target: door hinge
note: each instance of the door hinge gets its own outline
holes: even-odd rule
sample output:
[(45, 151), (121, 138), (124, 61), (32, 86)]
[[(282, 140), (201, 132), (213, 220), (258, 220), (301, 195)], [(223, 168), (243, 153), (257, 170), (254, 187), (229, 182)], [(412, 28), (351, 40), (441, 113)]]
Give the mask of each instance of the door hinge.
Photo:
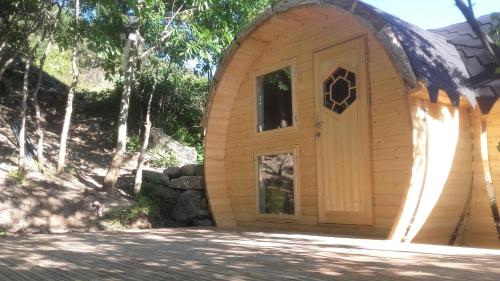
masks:
[(365, 65), (368, 65), (368, 54), (365, 54)]

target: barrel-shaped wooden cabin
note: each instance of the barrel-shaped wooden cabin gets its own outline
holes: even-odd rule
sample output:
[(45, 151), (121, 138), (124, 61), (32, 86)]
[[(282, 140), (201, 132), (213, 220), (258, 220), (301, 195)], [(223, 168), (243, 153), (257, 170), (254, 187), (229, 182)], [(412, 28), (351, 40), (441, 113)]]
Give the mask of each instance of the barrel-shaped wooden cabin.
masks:
[[(231, 45), (217, 71), (211, 90), (203, 124), (206, 129), (206, 185), (213, 215), (218, 227), (324, 232), (337, 234), (429, 243), (500, 247), (496, 198), (500, 198), (500, 154), (495, 147), (500, 140), (500, 104), (494, 104), (500, 93), (499, 79), (495, 80), (493, 57), (489, 57), (466, 23), (427, 32), (359, 1), (349, 0), (290, 0), (280, 2), (264, 11)], [(484, 29), (491, 27), (490, 16), (479, 18)]]

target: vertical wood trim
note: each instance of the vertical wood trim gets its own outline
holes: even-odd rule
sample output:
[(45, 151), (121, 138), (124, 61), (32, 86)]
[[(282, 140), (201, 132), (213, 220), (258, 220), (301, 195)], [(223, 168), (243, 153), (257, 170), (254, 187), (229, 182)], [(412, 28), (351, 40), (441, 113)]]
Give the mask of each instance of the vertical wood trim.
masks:
[[(455, 229), (450, 238), (448, 245), (454, 245), (457, 240), (461, 240), (465, 234), (467, 223), (471, 210), (473, 190), (474, 190), (474, 169), (472, 165), (470, 187), (468, 191), (467, 200), (459, 220)], [(471, 110), (467, 110), (468, 114), (469, 121), (469, 125), (471, 137), (471, 147), (470, 149), (471, 153), (474, 153), (474, 145), (473, 138), (474, 140), (472, 114)]]
[(495, 188), (493, 182), (489, 158), (488, 139), (487, 129), (488, 125), (487, 115), (481, 115), (481, 134), (480, 138), (481, 152), (483, 171), (486, 188), (487, 193), (492, 214), (494, 222), (495, 227), (497, 231), (498, 238), (500, 241), (500, 217), (498, 209), (496, 196), (495, 192)]

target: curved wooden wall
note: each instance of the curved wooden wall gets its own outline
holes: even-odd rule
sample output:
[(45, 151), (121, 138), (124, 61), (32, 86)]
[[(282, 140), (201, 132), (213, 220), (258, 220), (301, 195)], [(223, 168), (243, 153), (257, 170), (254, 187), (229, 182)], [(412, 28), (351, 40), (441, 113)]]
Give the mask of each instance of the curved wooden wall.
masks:
[[(481, 145), (480, 141), (481, 133), (481, 114), (478, 109), (471, 112), (471, 118), (473, 137), (473, 151), (474, 159), (473, 164), (474, 182), (470, 208), (467, 214), (467, 218), (464, 229), (461, 234), (461, 244), (469, 246), (500, 248), (500, 242), (497, 231), (495, 227), (486, 187), (481, 152)], [(500, 200), (500, 153), (496, 147), (500, 141), (500, 103), (497, 102), (488, 116), (486, 116), (487, 120), (487, 127), (489, 162), (492, 174), (493, 184), (495, 191), (496, 199)]]
[(458, 108), (442, 103), (431, 103), (428, 99), (428, 94), (424, 87), (421, 93), (410, 97), (413, 124), (414, 158), (412, 173), (412, 180), (404, 204), (401, 215), (394, 229), (391, 239), (398, 241), (443, 244), (448, 243), (461, 219), (469, 196), (472, 182), (472, 169), (471, 138), (468, 108)]
[[(206, 151), (206, 167), (207, 187), (213, 212), (218, 226), (227, 227), (242, 227), (323, 231), (345, 234), (365, 235), (386, 238), (394, 224), (409, 183), (412, 164), (412, 133), (405, 85), (387, 53), (371, 33), (370, 29), (352, 15), (335, 8), (309, 6), (291, 10), (273, 17), (250, 34), (227, 65), (223, 76), (218, 85), (207, 125)], [(318, 225), (318, 214), (316, 181), (315, 130), (313, 52), (359, 36), (366, 36), (369, 55), (369, 73), (372, 98), (371, 110), (372, 118), (372, 131), (375, 222), (373, 226), (327, 225)], [(299, 215), (296, 221), (257, 219), (256, 214), (254, 151), (259, 150), (278, 149), (284, 147), (298, 147)], [(295, 62), (297, 74), (296, 91), (297, 129), (277, 135), (256, 135), (255, 130), (252, 81), (251, 73), (271, 65), (291, 61)]]

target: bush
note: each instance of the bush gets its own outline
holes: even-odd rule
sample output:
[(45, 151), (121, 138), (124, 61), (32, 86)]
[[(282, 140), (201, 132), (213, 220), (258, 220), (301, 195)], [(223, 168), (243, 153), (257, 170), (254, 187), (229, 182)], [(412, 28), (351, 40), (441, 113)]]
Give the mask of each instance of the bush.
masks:
[(20, 169), (16, 169), (9, 173), (8, 177), (17, 185), (22, 185), (26, 180), (26, 173), (25, 171)]
[[(138, 134), (144, 121), (147, 103), (154, 79), (154, 75), (158, 75), (158, 82), (152, 103), (151, 114), (152, 127), (161, 128), (165, 133), (186, 146), (194, 147), (197, 151), (198, 157), (198, 161), (202, 163), (204, 153), (203, 146), (204, 134), (203, 129), (199, 125), (203, 115), (209, 87), (209, 81), (205, 78), (194, 74), (194, 73), (174, 64), (168, 66), (166, 62), (161, 62), (159, 67), (156, 68), (146, 67), (138, 74), (136, 86), (133, 88), (129, 113), (129, 120), (128, 124), (130, 133)], [(123, 86), (118, 86), (116, 91), (120, 91)]]
[(138, 219), (142, 217), (146, 217), (151, 220), (160, 216), (159, 203), (154, 199), (141, 193), (138, 198), (137, 202), (133, 205), (125, 208), (112, 210), (109, 211), (104, 214), (103, 219), (111, 224), (116, 223), (122, 226), (127, 226), (132, 224)]
[(154, 154), (156, 155), (153, 158), (149, 163), (150, 166), (154, 168), (176, 167), (180, 166), (181, 162), (180, 161), (174, 154), (170, 153), (169, 153), (165, 155)]
[(130, 152), (135, 152), (140, 150), (142, 144), (140, 139), (139, 136), (135, 135), (132, 135), (127, 139), (126, 150)]

